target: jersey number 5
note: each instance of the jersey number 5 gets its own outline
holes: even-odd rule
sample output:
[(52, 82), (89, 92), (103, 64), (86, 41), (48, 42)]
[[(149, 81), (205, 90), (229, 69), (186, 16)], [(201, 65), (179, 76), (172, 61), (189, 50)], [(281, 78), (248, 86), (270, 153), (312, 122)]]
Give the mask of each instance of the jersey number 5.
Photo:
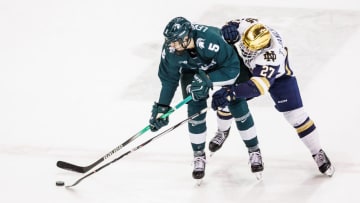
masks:
[(208, 49), (215, 52), (218, 52), (220, 48), (218, 44), (216, 44), (210, 43)]

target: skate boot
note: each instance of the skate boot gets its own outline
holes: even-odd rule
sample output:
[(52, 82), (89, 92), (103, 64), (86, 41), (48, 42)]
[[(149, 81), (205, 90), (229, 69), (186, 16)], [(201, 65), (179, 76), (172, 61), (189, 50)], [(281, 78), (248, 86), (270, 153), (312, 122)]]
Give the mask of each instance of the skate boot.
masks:
[(329, 159), (325, 153), (321, 148), (320, 151), (316, 154), (312, 156), (316, 163), (318, 167), (320, 172), (330, 177), (334, 174), (335, 170), (334, 166), (331, 163)]
[(202, 154), (196, 154), (195, 153), (193, 162), (194, 168), (194, 169), (192, 173), (193, 178), (197, 180), (198, 181), (197, 184), (200, 185), (203, 178), (205, 174), (206, 157), (205, 152), (200, 153)]
[(220, 131), (218, 130), (215, 134), (215, 135), (212, 139), (209, 144), (209, 150), (212, 152), (210, 156), (212, 156), (213, 153), (220, 149), (227, 138), (229, 134), (230, 128), (228, 130), (224, 131)]
[(249, 162), (251, 166), (251, 170), (253, 174), (254, 173), (257, 179), (260, 180), (262, 179), (262, 171), (264, 170), (264, 166), (262, 161), (262, 157), (261, 154), (260, 149), (257, 149), (257, 150), (253, 152), (249, 152)]

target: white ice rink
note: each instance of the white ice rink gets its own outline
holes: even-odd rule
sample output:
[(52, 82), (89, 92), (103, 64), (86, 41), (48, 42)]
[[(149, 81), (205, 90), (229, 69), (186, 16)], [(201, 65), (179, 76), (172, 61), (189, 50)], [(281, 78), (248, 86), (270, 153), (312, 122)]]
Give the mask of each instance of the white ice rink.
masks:
[[(359, 123), (360, 107), (358, 84), (360, 35), (360, 7), (358, 1), (346, 0), (333, 2), (326, 0), (309, 1), (261, 0), (256, 2), (231, 0), (217, 1), (213, 0), (203, 1), (133, 1), (127, 2), (111, 0), (32, 0), (1, 0), (0, 6), (0, 203), (40, 202), (83, 203), (103, 202), (138, 203), (226, 203), (240, 202), (313, 203), (332, 202), (356, 203), (360, 202), (358, 185), (360, 181), (360, 137), (356, 127)], [(55, 186), (55, 181), (62, 180), (69, 185), (84, 175), (58, 169), (55, 162), (62, 160), (81, 165), (87, 165), (94, 162), (148, 125), (152, 103), (158, 99), (160, 85), (157, 76), (157, 71), (163, 37), (162, 32), (167, 22), (175, 16), (183, 16), (196, 23), (220, 26), (227, 20), (248, 16), (257, 17), (281, 31), (289, 45), (291, 66), (297, 76), (306, 110), (318, 127), (322, 145), (336, 167), (336, 173), (331, 179), (320, 174), (309, 152), (283, 117), (274, 108), (268, 95), (249, 102), (256, 126), (265, 165), (262, 181), (258, 181), (250, 171), (247, 151), (239, 135), (233, 127), (229, 138), (222, 149), (208, 161), (205, 179), (199, 188), (191, 176), (192, 152), (185, 125), (134, 152), (85, 179), (71, 190)], [(116, 157), (158, 134), (148, 131), (108, 160)], [(216, 128), (215, 115), (212, 109), (208, 114), (208, 141), (212, 138)], [(169, 127), (186, 117), (186, 106), (171, 114)], [(179, 90), (173, 101), (174, 105), (181, 101)]]

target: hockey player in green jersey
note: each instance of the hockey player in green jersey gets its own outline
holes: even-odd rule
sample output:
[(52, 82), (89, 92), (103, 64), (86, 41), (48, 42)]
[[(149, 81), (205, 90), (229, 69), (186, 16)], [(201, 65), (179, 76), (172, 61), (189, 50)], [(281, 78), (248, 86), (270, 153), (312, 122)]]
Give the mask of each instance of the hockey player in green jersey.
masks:
[[(219, 28), (198, 24), (194, 24), (182, 17), (175, 17), (166, 26), (163, 33), (165, 40), (162, 49), (158, 73), (161, 84), (161, 88), (159, 98), (152, 107), (151, 117), (149, 121), (152, 131), (156, 131), (169, 123), (169, 119), (159, 117), (170, 109), (170, 105), (180, 82), (182, 93), (184, 98), (191, 94), (193, 99), (187, 105), (187, 112), (189, 116), (207, 107), (207, 100), (210, 89), (234, 84), (242, 79), (248, 80), (247, 72), (240, 72), (240, 62), (236, 50), (223, 39)], [(252, 172), (261, 174), (263, 167), (258, 141), (253, 119), (245, 99), (234, 99), (227, 108), (217, 112), (217, 118), (218, 122), (225, 122), (224, 119), (229, 119), (228, 115), (232, 115), (236, 121), (236, 126), (249, 152), (251, 168)], [(207, 130), (205, 113), (192, 120), (188, 124), (188, 128), (191, 145), (194, 155), (194, 168), (192, 174), (193, 178), (201, 180), (204, 176), (206, 163), (205, 146)], [(230, 125), (225, 129), (218, 129), (217, 134), (222, 134), (225, 140), (230, 130)]]

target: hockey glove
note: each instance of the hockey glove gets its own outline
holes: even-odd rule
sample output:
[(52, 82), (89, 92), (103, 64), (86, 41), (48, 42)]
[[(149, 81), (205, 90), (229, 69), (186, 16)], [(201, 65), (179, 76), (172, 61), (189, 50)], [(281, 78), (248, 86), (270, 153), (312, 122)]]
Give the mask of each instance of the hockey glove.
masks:
[(233, 91), (233, 86), (225, 86), (227, 87), (223, 87), (214, 93), (212, 97), (212, 102), (211, 106), (213, 110), (214, 110), (222, 109), (229, 105), (230, 102), (236, 99), (235, 95)]
[(238, 30), (239, 26), (239, 22), (237, 21), (229, 21), (228, 23), (221, 28), (222, 33), (224, 38), (229, 44), (233, 44), (240, 40), (240, 35)]
[(207, 99), (208, 97), (209, 90), (213, 87), (213, 85), (211, 81), (204, 71), (200, 70), (199, 69), (199, 73), (194, 75), (194, 78), (189, 88), (189, 93), (191, 94), (194, 101), (198, 101), (203, 99)]
[(163, 114), (167, 113), (171, 108), (170, 106), (166, 105), (159, 104), (155, 102), (153, 106), (152, 107), (152, 112), (150, 120), (149, 119), (150, 129), (153, 133), (169, 123), (169, 119), (168, 117), (164, 118), (160, 118)]

